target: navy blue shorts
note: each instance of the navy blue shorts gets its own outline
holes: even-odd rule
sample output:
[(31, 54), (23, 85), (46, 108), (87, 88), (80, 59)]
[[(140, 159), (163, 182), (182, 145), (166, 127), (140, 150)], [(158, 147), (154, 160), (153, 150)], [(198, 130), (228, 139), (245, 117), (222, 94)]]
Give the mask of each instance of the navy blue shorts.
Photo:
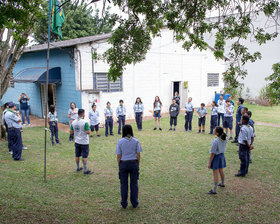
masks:
[(224, 117), (223, 128), (229, 128), (231, 131), (233, 128), (233, 117)]
[(75, 144), (75, 156), (78, 157), (87, 158), (89, 154), (89, 145), (83, 145), (76, 143)]
[(92, 125), (90, 126), (91, 132), (98, 131), (99, 129), (99, 124), (95, 125)]
[(160, 115), (160, 111), (154, 111), (154, 115), (152, 115), (156, 118), (160, 118), (161, 116)]
[(205, 126), (206, 119), (205, 115), (203, 118), (199, 118), (198, 121), (198, 126), (201, 127), (201, 125)]
[(211, 165), (211, 169), (215, 170), (225, 168), (226, 166), (226, 162), (225, 158), (224, 153), (220, 153), (222, 154), (215, 155), (212, 161)]

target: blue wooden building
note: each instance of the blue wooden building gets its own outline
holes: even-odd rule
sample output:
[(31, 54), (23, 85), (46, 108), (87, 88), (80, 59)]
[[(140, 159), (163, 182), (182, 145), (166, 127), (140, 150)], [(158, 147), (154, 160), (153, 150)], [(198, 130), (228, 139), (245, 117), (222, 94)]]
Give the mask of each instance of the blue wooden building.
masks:
[[(109, 37), (106, 35), (98, 35), (90, 37), (81, 38), (53, 43), (51, 44), (49, 77), (48, 106), (56, 104), (59, 122), (68, 123), (69, 119), (67, 117), (68, 110), (71, 102), (75, 102), (78, 108), (82, 107), (81, 98), (81, 92), (76, 85), (76, 78), (77, 60), (79, 60), (75, 48), (77, 44), (86, 43)], [(26, 48), (23, 54), (13, 70), (13, 85), (10, 86), (1, 101), (1, 105), (7, 102), (12, 101), (18, 103), (18, 99), (21, 93), (26, 93), (30, 98), (29, 104), (31, 114), (43, 118), (44, 114), (45, 97), (46, 69), (47, 45), (45, 44), (28, 47)]]

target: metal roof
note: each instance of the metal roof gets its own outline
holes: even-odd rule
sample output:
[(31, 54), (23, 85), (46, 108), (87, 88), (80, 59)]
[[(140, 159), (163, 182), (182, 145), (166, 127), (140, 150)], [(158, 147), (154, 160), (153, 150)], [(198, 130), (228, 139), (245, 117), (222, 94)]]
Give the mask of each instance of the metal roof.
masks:
[[(111, 37), (111, 33), (107, 34), (96, 35), (87, 37), (78, 38), (69, 40), (60, 41), (56, 42), (51, 42), (50, 45), (50, 49), (62, 48), (74, 46), (81, 44), (89, 43), (97, 41), (106, 40), (107, 40)], [(44, 44), (36, 45), (26, 47), (24, 50), (24, 52), (33, 52), (47, 50), (47, 43)]]
[[(28, 68), (23, 70), (16, 74), (14, 78), (14, 82), (25, 83), (46, 83), (46, 76), (47, 68), (45, 67), (34, 67), (32, 68)], [(60, 83), (61, 81), (61, 68), (59, 67), (54, 67), (49, 69), (49, 83)]]

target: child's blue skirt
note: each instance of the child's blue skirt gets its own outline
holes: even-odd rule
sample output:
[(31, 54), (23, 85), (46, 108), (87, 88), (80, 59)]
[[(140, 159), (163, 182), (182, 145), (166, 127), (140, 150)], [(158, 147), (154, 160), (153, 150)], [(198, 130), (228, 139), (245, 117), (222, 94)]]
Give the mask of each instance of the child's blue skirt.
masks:
[(161, 118), (160, 112), (162, 111), (158, 110), (156, 111), (154, 111), (154, 117), (157, 118)]
[(211, 169), (215, 170), (223, 168), (227, 167), (226, 166), (226, 162), (225, 158), (224, 153), (220, 153), (222, 154), (215, 155), (212, 162), (211, 167)]

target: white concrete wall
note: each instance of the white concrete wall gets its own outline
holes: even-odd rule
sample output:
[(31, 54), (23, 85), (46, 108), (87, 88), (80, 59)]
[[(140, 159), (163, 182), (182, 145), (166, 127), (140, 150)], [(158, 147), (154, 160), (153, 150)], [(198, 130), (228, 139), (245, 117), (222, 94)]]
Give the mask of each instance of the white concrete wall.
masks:
[[(127, 118), (131, 118), (134, 116), (133, 107), (136, 97), (140, 96), (145, 106), (144, 116), (148, 116), (152, 115), (154, 96), (160, 96), (163, 106), (163, 112), (168, 112), (172, 97), (172, 81), (189, 81), (188, 96), (193, 97), (193, 102), (196, 108), (203, 102), (208, 105), (213, 99), (215, 91), (220, 92), (224, 86), (222, 79), (222, 74), (225, 70), (225, 66), (223, 62), (217, 62), (210, 51), (201, 52), (198, 50), (192, 50), (188, 52), (182, 48), (180, 43), (175, 42), (171, 31), (166, 29), (162, 31), (162, 36), (154, 39), (152, 46), (147, 55), (145, 60), (135, 65), (128, 65), (123, 75), (123, 92), (116, 92), (112, 93), (102, 92), (94, 94), (88, 94), (84, 92), (82, 95), (82, 104), (84, 109), (88, 112), (94, 98), (98, 99), (97, 108), (101, 115), (101, 123), (105, 122), (103, 112), (106, 106), (106, 102), (110, 100), (114, 113), (118, 105), (119, 100), (123, 98), (127, 111)], [(105, 42), (97, 44), (95, 43), (91, 46), (87, 44), (77, 46), (81, 52), (82, 60), (82, 71), (83, 89), (93, 89), (93, 80), (91, 58), (91, 47), (95, 48), (98, 54), (102, 54), (110, 46)], [(218, 87), (207, 87), (207, 73), (220, 73), (220, 82)], [(94, 63), (94, 72), (108, 72), (109, 66), (101, 60)], [(186, 101), (186, 99), (181, 100)]]

